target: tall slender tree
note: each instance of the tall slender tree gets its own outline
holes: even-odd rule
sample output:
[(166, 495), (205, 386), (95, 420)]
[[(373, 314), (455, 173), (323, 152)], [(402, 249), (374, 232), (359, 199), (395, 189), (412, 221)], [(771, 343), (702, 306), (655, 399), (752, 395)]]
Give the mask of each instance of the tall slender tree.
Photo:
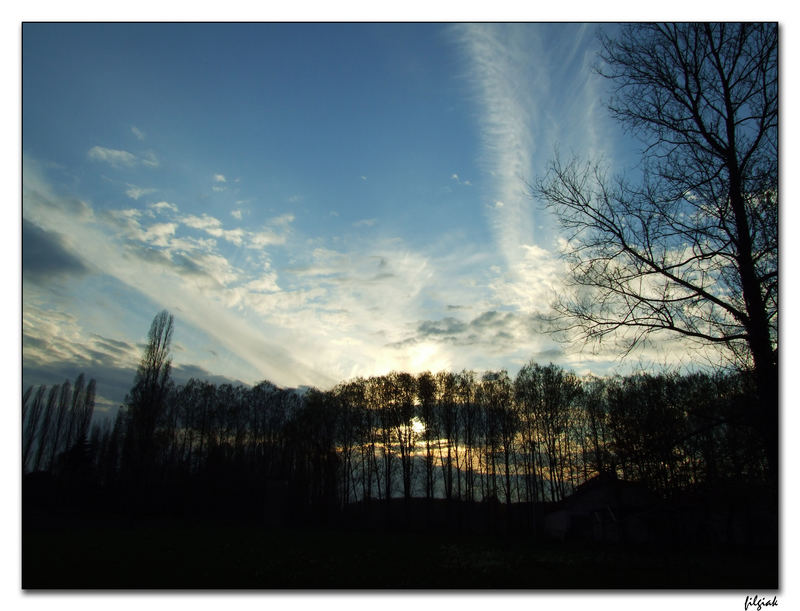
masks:
[(170, 378), (171, 366), (170, 348), (174, 326), (174, 316), (164, 309), (153, 318), (148, 334), (148, 341), (138, 367), (133, 387), (129, 393), (126, 401), (130, 417), (129, 430), (131, 441), (132, 460), (135, 469), (145, 474), (156, 460), (155, 428), (164, 411), (171, 382)]

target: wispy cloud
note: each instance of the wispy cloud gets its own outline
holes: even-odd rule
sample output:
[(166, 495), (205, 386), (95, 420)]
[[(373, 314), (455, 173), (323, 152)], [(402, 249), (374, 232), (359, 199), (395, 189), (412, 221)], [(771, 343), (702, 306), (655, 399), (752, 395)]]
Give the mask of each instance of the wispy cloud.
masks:
[(132, 167), (138, 163), (138, 158), (133, 154), (127, 151), (107, 148), (99, 146), (94, 146), (88, 152), (88, 157), (95, 161), (104, 162), (116, 167)]
[(285, 228), (293, 222), (294, 222), (295, 218), (294, 214), (290, 213), (286, 213), (270, 219), (270, 224), (276, 226)]
[(222, 221), (205, 213), (200, 216), (192, 215), (187, 215), (181, 218), (182, 222), (189, 227), (196, 229), (201, 230), (214, 237), (221, 238), (226, 240), (237, 246), (241, 246), (247, 233), (241, 228), (229, 229), (224, 229)]
[(206, 231), (211, 230), (216, 230), (222, 227), (222, 222), (218, 219), (211, 216), (204, 212), (201, 216), (191, 215), (186, 215), (181, 219), (184, 224), (192, 228)]
[(159, 166), (159, 161), (155, 153), (151, 151), (145, 152), (141, 157), (125, 150), (113, 149), (100, 146), (94, 146), (88, 151), (87, 155), (91, 160), (108, 164), (115, 168), (132, 167), (139, 165), (153, 168)]
[[(47, 232), (59, 231), (81, 246), (81, 258), (92, 262), (92, 278), (112, 278), (147, 303), (172, 310), (180, 322), (203, 332), (216, 351), (236, 355), (236, 361), (212, 360), (211, 371), (253, 382), (264, 377), (285, 385), (306, 384), (326, 386), (350, 377), (399, 370), (417, 371), (521, 365), (534, 356), (568, 359), (580, 366), (609, 356), (557, 356), (555, 342), (541, 334), (541, 315), (548, 291), (557, 290), (558, 261), (542, 248), (525, 245), (513, 270), (499, 264), (496, 256), (446, 234), (425, 252), (409, 248), (402, 239), (374, 237), (368, 231), (336, 246), (290, 232), (294, 218), (290, 213), (273, 217), (259, 231), (227, 226), (209, 214), (188, 215), (168, 201), (95, 215), (89, 206), (58, 197), (30, 171), (24, 171), (25, 215)], [(113, 348), (107, 340), (86, 337), (97, 332), (88, 321), (59, 323), (58, 340), (48, 340), (49, 329), (38, 321), (50, 315), (26, 310), (25, 359), (30, 366), (72, 361), (89, 366)], [(223, 249), (225, 232), (240, 231), (242, 250)], [(269, 258), (279, 248), (291, 263), (272, 266)], [(176, 366), (193, 366), (177, 356)], [(132, 345), (130, 335), (115, 339)]]
[(139, 200), (142, 196), (154, 193), (157, 189), (149, 188), (144, 188), (131, 184), (127, 184), (128, 188), (125, 192), (128, 197), (135, 200)]
[[(541, 26), (537, 24), (469, 24), (453, 26), (454, 37), (464, 54), (468, 79), (479, 107), (484, 167), (490, 178), (490, 187), (485, 208), (497, 248), (504, 258), (504, 265), (497, 268), (488, 286), (494, 302), (518, 312), (544, 314), (558, 293), (567, 290), (562, 281), (568, 272), (557, 255), (559, 239), (552, 221), (531, 197), (528, 184), (541, 175), (557, 149), (593, 156), (608, 153), (602, 149), (603, 135), (609, 120), (598, 101), (602, 96), (595, 75), (590, 68), (595, 55), (593, 26), (572, 24)], [(460, 183), (460, 175), (453, 173), (451, 179)]]
[[(176, 223), (158, 221), (145, 225), (147, 217), (139, 210), (124, 210), (96, 217), (93, 223), (84, 222), (88, 218), (70, 214), (70, 205), (60, 200), (30, 165), (23, 172), (23, 208), (31, 217), (44, 221), (43, 231), (52, 231), (56, 226), (81, 244), (81, 254), (96, 266), (97, 272), (113, 278), (150, 300), (177, 313), (188, 324), (199, 329), (246, 363), (252, 372), (250, 379), (260, 375), (287, 384), (329, 384), (335, 381), (313, 366), (314, 349), (289, 353), (285, 346), (291, 345), (291, 336), (259, 318), (256, 325), (240, 312), (231, 310), (228, 302), (233, 290), (243, 282), (242, 271), (236, 268), (221, 254), (215, 251), (213, 242), (194, 242), (194, 250), (186, 251), (193, 243), (176, 235)], [(254, 293), (272, 287), (263, 276), (244, 278)], [(199, 216), (201, 225), (214, 229), (214, 222)], [(125, 238), (127, 247), (121, 247), (119, 237)]]
[(160, 165), (160, 161), (155, 153), (151, 151), (146, 151), (141, 158), (141, 162), (144, 166), (152, 168), (158, 167)]
[(174, 235), (177, 227), (177, 223), (157, 223), (150, 226), (144, 233), (143, 237), (145, 241), (150, 243), (155, 246), (167, 246), (169, 242), (169, 238)]
[(227, 181), (225, 175), (217, 173), (213, 175), (213, 180), (214, 184), (212, 186), (212, 190), (215, 192), (221, 192), (226, 191), (227, 187), (226, 186)]
[(516, 26), (499, 24), (474, 24), (457, 27), (455, 31), (468, 61), (469, 76), (481, 109), (481, 128), (484, 153), (484, 163), (493, 180), (494, 200), (504, 202), (490, 217), (497, 243), (510, 266), (520, 258), (519, 245), (533, 243), (533, 210), (526, 192), (525, 179), (531, 175), (534, 144), (531, 136), (532, 118), (538, 112), (536, 98), (532, 92), (546, 87), (543, 72), (531, 70), (532, 59), (536, 57), (537, 48), (531, 48), (530, 37), (520, 36)]
[(149, 205), (148, 207), (153, 210), (159, 212), (169, 211), (173, 213), (178, 213), (178, 208), (175, 204), (168, 202), (164, 201), (160, 201)]
[(574, 24), (465, 24), (453, 27), (454, 38), (464, 53), (468, 76), (481, 112), (480, 124), (482, 136), (485, 168), (492, 179), (491, 202), (488, 212), (498, 246), (511, 269), (526, 256), (521, 246), (534, 244), (548, 248), (552, 248), (554, 235), (549, 219), (543, 218), (529, 194), (528, 184), (543, 172), (556, 149), (591, 157), (609, 153), (602, 144), (613, 139), (602, 137), (609, 123), (598, 82), (599, 78), (591, 69), (595, 56), (594, 26)]
[(131, 131), (138, 140), (143, 141), (145, 140), (145, 134), (140, 129), (135, 126), (131, 126)]

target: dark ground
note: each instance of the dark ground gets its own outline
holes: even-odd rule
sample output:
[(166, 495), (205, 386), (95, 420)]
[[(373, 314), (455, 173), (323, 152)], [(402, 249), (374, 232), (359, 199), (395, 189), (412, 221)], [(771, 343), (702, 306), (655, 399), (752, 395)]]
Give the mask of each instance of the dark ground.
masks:
[(307, 588), (342, 589), (514, 588), (533, 589), (626, 589), (630, 588), (767, 590), (777, 588), (778, 556), (776, 549), (703, 549), (661, 550), (575, 543), (536, 542), (527, 537), (503, 535), (293, 527), (273, 528), (233, 521), (109, 518), (79, 518), (39, 516), (26, 520), (22, 533), (22, 589), (284, 589)]

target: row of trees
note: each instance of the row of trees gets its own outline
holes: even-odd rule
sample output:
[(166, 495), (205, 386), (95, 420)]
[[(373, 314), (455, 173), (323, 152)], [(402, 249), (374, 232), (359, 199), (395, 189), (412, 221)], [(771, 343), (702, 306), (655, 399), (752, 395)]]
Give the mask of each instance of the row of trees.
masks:
[(356, 501), (419, 497), (478, 502), (492, 499), (503, 503), (559, 501), (595, 474), (610, 473), (643, 483), (666, 498), (689, 491), (705, 491), (720, 485), (765, 483), (769, 466), (764, 445), (748, 417), (758, 399), (752, 377), (741, 373), (641, 374), (603, 378), (577, 376), (555, 365), (526, 364), (512, 380), (505, 370), (480, 374), (470, 371), (411, 374), (398, 372), (346, 381), (327, 391), (282, 389), (266, 381), (253, 386), (212, 383), (195, 379), (176, 386), (170, 378), (170, 345), (174, 318), (165, 311), (155, 317), (133, 387), (115, 419), (97, 422), (89, 433), (95, 390), (94, 379), (86, 385), (82, 375), (72, 384), (28, 390), (23, 397), (23, 465), (26, 471), (48, 471), (59, 477), (67, 464), (82, 470), (81, 482), (93, 482), (95, 489), (122, 492), (123, 502), (146, 506), (189, 501), (190, 491), (202, 490), (201, 502), (256, 504), (277, 489), (295, 511), (342, 507)]
[(505, 502), (559, 500), (593, 475), (607, 471), (645, 484), (665, 496), (731, 481), (763, 481), (767, 469), (765, 450), (745, 418), (754, 398), (748, 379), (739, 375), (671, 374), (602, 378), (578, 377), (554, 365), (542, 366), (531, 362), (512, 380), (505, 371), (477, 374), (467, 371), (412, 374), (398, 372), (348, 381), (327, 392), (312, 390), (303, 397), (265, 382), (251, 388), (194, 381), (174, 389), (158, 433), (159, 461), (164, 469), (188, 474), (225, 466), (232, 473), (289, 480), (303, 487), (304, 498), (313, 504), (323, 500), (343, 505), (360, 499), (422, 496), (477, 501), (494, 498)]
[(22, 464), (23, 472), (40, 471), (56, 471), (62, 469), (70, 457), (79, 456), (86, 446), (94, 409), (96, 382), (93, 378), (86, 384), (84, 374), (80, 374), (72, 385), (68, 380), (61, 385), (30, 387), (24, 392), (22, 399)]

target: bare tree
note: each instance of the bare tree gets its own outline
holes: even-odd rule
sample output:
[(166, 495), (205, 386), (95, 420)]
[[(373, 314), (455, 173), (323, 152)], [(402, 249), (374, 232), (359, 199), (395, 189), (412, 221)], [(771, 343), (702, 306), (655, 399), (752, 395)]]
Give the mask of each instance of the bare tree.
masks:
[(337, 446), (341, 461), (341, 474), (340, 491), (342, 504), (347, 505), (351, 499), (351, 488), (355, 499), (357, 497), (356, 480), (354, 476), (356, 457), (356, 448), (358, 444), (357, 435), (361, 413), (361, 409), (364, 399), (364, 387), (363, 380), (358, 379), (337, 385), (334, 391), (338, 401), (339, 416), (337, 420)]
[[(465, 370), (456, 375), (455, 395), (457, 402), (457, 415), (455, 431), (456, 435), (455, 440), (456, 480), (458, 497), (472, 502), (476, 499), (475, 488), (475, 458), (479, 456), (479, 434), (481, 427), (479, 406), (476, 399), (477, 387), (474, 371)], [(462, 494), (462, 470), (464, 474), (464, 488)], [(459, 447), (463, 445), (463, 457)]]
[[(384, 497), (387, 501), (391, 500), (393, 492), (393, 477), (395, 469), (395, 454), (393, 449), (394, 433), (394, 428), (396, 412), (392, 409), (391, 402), (394, 391), (389, 376), (370, 377), (371, 403), (375, 409), (381, 453)], [(381, 474), (376, 471), (376, 481), (380, 481)]]
[(377, 462), (377, 447), (378, 440), (376, 411), (370, 403), (370, 382), (367, 380), (362, 382), (363, 387), (362, 394), (363, 400), (359, 407), (358, 432), (360, 441), (359, 456), (362, 496), (368, 503), (371, 499), (376, 489), (378, 498), (380, 498), (380, 474)]
[(417, 385), (420, 408), (420, 415), (424, 428), (423, 434), (425, 445), (425, 497), (430, 500), (434, 495), (434, 480), (435, 476), (434, 463), (434, 444), (438, 439), (438, 429), (435, 417), (436, 381), (433, 375), (426, 371), (417, 376)]
[(585, 427), (584, 443), (588, 456), (584, 458), (584, 469), (585, 479), (588, 479), (588, 471), (603, 473), (607, 471), (613, 471), (615, 467), (611, 463), (608, 450), (608, 405), (607, 396), (608, 386), (605, 379), (591, 376), (582, 379), (582, 386), (583, 390), (581, 403)]
[(777, 215), (778, 40), (776, 24), (634, 24), (623, 27), (618, 38), (603, 38), (601, 73), (616, 87), (610, 110), (624, 125), (644, 140), (643, 179), (638, 184), (622, 179), (610, 180), (598, 165), (555, 161), (549, 172), (532, 190), (555, 212), (567, 234), (566, 253), (577, 290), (557, 307), (587, 339), (600, 340), (612, 334), (625, 338), (631, 348), (655, 332), (666, 331), (723, 348), (741, 364), (754, 371), (761, 401), (752, 422), (763, 434), (770, 451), (773, 474), (777, 473), (777, 320), (778, 316)]
[(502, 484), (506, 503), (510, 505), (512, 496), (512, 469), (516, 473), (516, 439), (519, 428), (519, 421), (513, 400), (513, 388), (506, 370), (495, 372), (486, 372), (478, 386), (478, 396), (483, 408), (486, 456), (486, 464), (488, 468), (489, 496), (498, 497), (497, 473), (498, 467), (496, 463), (498, 456), (502, 458)]
[(390, 408), (393, 413), (392, 419), (395, 437), (400, 453), (404, 499), (408, 500), (412, 496), (414, 465), (414, 453), (417, 440), (417, 434), (413, 427), (412, 420), (415, 414), (415, 407), (414, 403), (417, 392), (416, 379), (411, 374), (400, 372), (391, 372), (388, 376), (391, 391)]
[(437, 397), (437, 406), (435, 414), (436, 428), (444, 442), (438, 441), (439, 463), (441, 467), (445, 498), (449, 500), (453, 499), (453, 464), (457, 457), (459, 437), (458, 416), (456, 399), (458, 380), (454, 373), (441, 371), (437, 373), (435, 378)]

